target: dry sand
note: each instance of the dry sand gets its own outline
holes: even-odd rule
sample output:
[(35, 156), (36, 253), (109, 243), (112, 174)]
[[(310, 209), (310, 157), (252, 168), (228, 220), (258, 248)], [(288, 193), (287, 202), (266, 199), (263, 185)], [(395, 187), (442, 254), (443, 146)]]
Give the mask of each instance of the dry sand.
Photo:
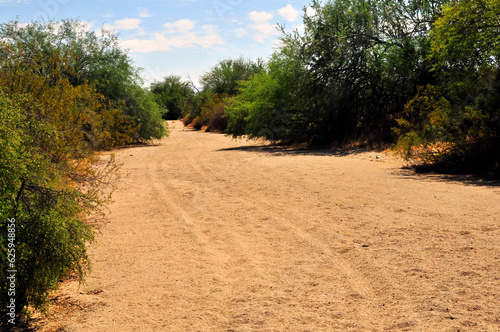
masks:
[(402, 163), (387, 153), (366, 152), (341, 154), (334, 151), (309, 151), (264, 147), (253, 141), (233, 140), (225, 136), (184, 130), (180, 122), (171, 124), (172, 134), (158, 145), (119, 150), (117, 157), (125, 174), (115, 193), (108, 224), (103, 226), (97, 242), (90, 251), (93, 267), (85, 285), (79, 287), (77, 282), (66, 282), (58, 293), (53, 318), (37, 322), (46, 330), (73, 331), (494, 331), (500, 331), (500, 188), (498, 184), (443, 176), (420, 176), (401, 169)]

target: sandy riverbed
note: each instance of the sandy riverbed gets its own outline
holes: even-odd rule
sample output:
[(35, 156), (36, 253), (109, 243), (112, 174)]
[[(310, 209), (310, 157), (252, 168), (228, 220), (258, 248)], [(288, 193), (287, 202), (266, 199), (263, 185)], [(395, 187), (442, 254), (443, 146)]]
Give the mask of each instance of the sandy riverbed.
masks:
[(498, 184), (440, 176), (420, 176), (401, 169), (402, 162), (385, 153), (369, 152), (340, 154), (326, 150), (310, 151), (265, 147), (256, 142), (236, 140), (220, 135), (184, 130), (180, 122), (171, 124), (172, 134), (158, 145), (124, 149), (117, 152), (117, 160), (123, 164), (122, 171), (129, 174), (119, 182), (107, 223), (90, 251), (93, 268), (84, 287), (75, 282), (66, 282), (58, 293), (55, 317), (38, 322), (46, 330), (75, 331), (411, 331), (500, 331), (500, 188)]

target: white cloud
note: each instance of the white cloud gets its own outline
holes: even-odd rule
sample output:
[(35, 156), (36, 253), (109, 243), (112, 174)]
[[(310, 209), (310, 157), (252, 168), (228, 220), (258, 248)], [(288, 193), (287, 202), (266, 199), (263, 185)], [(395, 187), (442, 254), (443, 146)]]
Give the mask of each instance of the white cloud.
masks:
[(254, 35), (255, 40), (261, 43), (263, 43), (266, 38), (279, 34), (278, 30), (276, 25), (269, 23), (268, 21), (273, 18), (272, 14), (264, 11), (262, 12), (252, 11), (254, 12), (249, 13), (249, 19), (254, 23), (249, 25), (253, 29), (258, 31), (258, 34)]
[(210, 48), (215, 46), (224, 44), (224, 41), (217, 31), (217, 27), (213, 25), (204, 25), (199, 29), (195, 29), (196, 25), (193, 21), (186, 19), (174, 22), (165, 24), (166, 31), (150, 34), (148, 39), (133, 39), (122, 41), (123, 46), (132, 52), (147, 53), (158, 51), (168, 51), (174, 48), (188, 48), (195, 47)]
[(248, 33), (244, 28), (238, 28), (233, 30), (234, 35), (240, 38), (245, 36), (249, 34)]
[(312, 7), (310, 6), (306, 8), (306, 15), (310, 17), (313, 17), (317, 15), (317, 11)]
[(262, 12), (261, 12), (254, 11), (249, 13), (249, 19), (255, 23), (256, 24), (262, 24), (267, 23), (267, 21), (273, 18), (273, 15), (270, 13), (264, 11)]
[(115, 21), (116, 24), (118, 29), (127, 30), (133, 30), (138, 28), (141, 22), (141, 20), (140, 19), (132, 18), (125, 18), (127, 19), (119, 20)]
[(127, 19), (117, 20), (115, 21), (115, 25), (112, 25), (106, 24), (102, 27), (107, 30), (131, 30), (138, 29), (141, 22), (143, 22), (139, 19), (133, 18), (125, 18)]
[(182, 19), (172, 23), (168, 23), (164, 24), (164, 27), (166, 27), (168, 32), (171, 33), (186, 33), (192, 30), (195, 26), (195, 22), (191, 20), (187, 19)]
[(144, 18), (152, 17), (152, 16), (147, 8), (139, 7), (137, 8), (139, 12), (139, 17)]
[(294, 8), (293, 8), (291, 4), (286, 5), (288, 6), (282, 8), (278, 10), (278, 13), (289, 22), (293, 22), (297, 20), (299, 16), (300, 12), (300, 11)]

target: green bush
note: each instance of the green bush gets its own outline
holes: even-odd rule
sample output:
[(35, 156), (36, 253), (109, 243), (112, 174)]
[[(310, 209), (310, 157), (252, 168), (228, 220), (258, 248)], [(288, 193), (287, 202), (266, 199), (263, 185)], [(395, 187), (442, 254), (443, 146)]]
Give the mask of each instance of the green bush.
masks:
[(413, 158), (418, 169), (425, 170), (434, 169), (447, 172), (493, 174), (500, 175), (500, 41), (497, 22), (500, 18), (500, 1), (467, 0), (448, 3), (442, 9), (442, 13), (436, 21), (430, 34), (431, 47), (430, 58), (434, 60), (433, 70), (437, 76), (436, 86), (428, 86), (420, 89), (416, 97), (406, 105), (408, 111), (400, 120), (398, 130), (403, 131), (398, 147), (406, 146), (403, 155), (409, 160)]
[(154, 96), (157, 103), (167, 111), (163, 113), (163, 118), (169, 120), (176, 120), (180, 118), (182, 114), (182, 102), (187, 99), (193, 96), (194, 94), (189, 82), (183, 82), (180, 77), (171, 75), (164, 78), (163, 81), (151, 84), (150, 89)]
[(15, 293), (16, 313), (19, 319), (25, 306), (30, 305), (42, 310), (46, 302), (49, 291), (56, 288), (61, 278), (75, 271), (81, 279), (89, 266), (86, 250), (87, 243), (93, 239), (94, 231), (85, 219), (92, 212), (96, 212), (106, 199), (102, 192), (104, 180), (114, 169), (113, 163), (96, 167), (99, 163), (81, 140), (66, 140), (60, 129), (61, 125), (72, 125), (73, 119), (54, 118), (45, 110), (44, 103), (28, 95), (17, 95), (7, 94), (0, 89), (0, 168), (1, 172), (0, 203), (1, 220), (0, 268), (2, 275), (0, 283), (2, 290), (0, 297), (2, 314), (5, 318), (7, 306), (10, 300), (5, 272), (10, 269), (7, 252), (9, 246), (6, 235), (8, 218), (15, 218), (15, 268), (18, 272)]
[(165, 136), (168, 132), (161, 119), (165, 110), (158, 105), (152, 95), (141, 87), (142, 82), (139, 76), (139, 70), (133, 66), (133, 62), (126, 52), (120, 48), (117, 34), (104, 30), (99, 37), (94, 31), (87, 31), (81, 22), (73, 20), (63, 20), (59, 22), (33, 22), (23, 26), (15, 21), (0, 25), (0, 40), (2, 40), (2, 58), (13, 79), (17, 80), (14, 71), (22, 69), (25, 80), (20, 82), (26, 89), (30, 89), (29, 74), (39, 75), (47, 78), (45, 84), (52, 85), (64, 79), (74, 87), (91, 85), (94, 90), (93, 98), (104, 104), (97, 108), (97, 118), (89, 119), (88, 130), (93, 133), (100, 132), (93, 139), (100, 135), (101, 141), (95, 143), (97, 148), (109, 148), (121, 144), (141, 141)]
[[(94, 230), (90, 223), (110, 197), (107, 188), (116, 169), (113, 159), (104, 162), (94, 154), (96, 150), (129, 143), (134, 140), (161, 137), (164, 133), (157, 105), (150, 94), (135, 85), (134, 81), (126, 83), (136, 89), (131, 92), (134, 102), (119, 104), (96, 91), (98, 85), (75, 81), (78, 75), (70, 56), (61, 49), (46, 47), (39, 49), (40, 43), (15, 38), (21, 36), (40, 37), (30, 25), (24, 31), (10, 30), (14, 27), (5, 25), (0, 28), (3, 35), (0, 46), (0, 148), (0, 226), (1, 314), (5, 317), (8, 303), (13, 296), (9, 295), (9, 286), (5, 273), (10, 269), (7, 252), (12, 246), (8, 239), (7, 224), (9, 219), (15, 220), (16, 249), (15, 264), (16, 274), (15, 311), (18, 320), (27, 306), (43, 309), (50, 291), (56, 288), (62, 278), (75, 272), (81, 281), (89, 266), (86, 248), (89, 241), (93, 240)], [(131, 115), (123, 114), (126, 106)], [(5, 328), (6, 320), (0, 320)]]
[(137, 140), (140, 141), (146, 141), (152, 139), (160, 139), (168, 134), (166, 123), (163, 121), (161, 109), (157, 103), (155, 102), (153, 94), (140, 86), (134, 84), (129, 87), (128, 94), (129, 96), (123, 109), (125, 114), (128, 115), (140, 125)]
[(207, 100), (201, 107), (201, 113), (198, 119), (205, 126), (207, 132), (213, 131), (218, 132), (223, 132), (227, 127), (227, 120), (224, 116), (225, 110), (228, 104), (228, 96), (224, 95), (214, 94), (211, 99)]

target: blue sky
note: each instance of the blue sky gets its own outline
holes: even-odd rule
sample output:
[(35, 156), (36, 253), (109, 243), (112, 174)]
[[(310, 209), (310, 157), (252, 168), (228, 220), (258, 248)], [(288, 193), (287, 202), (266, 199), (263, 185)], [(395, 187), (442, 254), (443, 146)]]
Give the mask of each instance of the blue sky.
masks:
[(142, 77), (149, 83), (171, 74), (180, 76), (185, 80), (189, 74), (196, 85), (200, 76), (222, 59), (244, 57), (254, 59), (261, 57), (266, 58), (270, 55), (280, 33), (275, 28), (277, 24), (284, 24), (287, 29), (301, 28), (303, 8), (309, 6), (309, 1), (278, 0), (256, 1), (230, 0), (88, 0), (0, 0), (0, 22), (4, 23), (19, 17), (20, 22), (27, 22), (35, 20), (71, 18), (87, 22), (89, 29), (99, 31), (102, 27), (114, 30), (119, 36), (124, 49), (129, 49), (129, 54), (138, 66), (144, 69)]

